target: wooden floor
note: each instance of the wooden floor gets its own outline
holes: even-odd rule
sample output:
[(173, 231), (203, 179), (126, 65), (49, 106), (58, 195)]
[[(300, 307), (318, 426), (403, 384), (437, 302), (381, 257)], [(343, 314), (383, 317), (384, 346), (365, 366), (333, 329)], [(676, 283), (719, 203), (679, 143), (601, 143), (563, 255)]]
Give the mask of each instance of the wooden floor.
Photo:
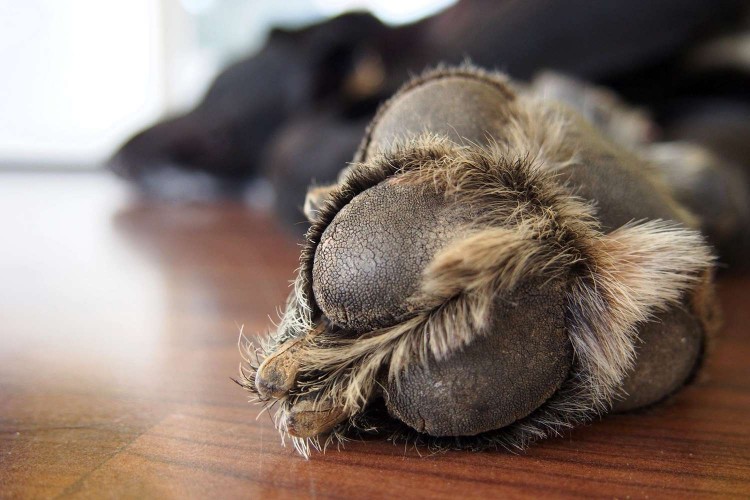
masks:
[(178, 206), (136, 201), (118, 181), (101, 174), (0, 174), (0, 497), (342, 497), (379, 496), (414, 497), (562, 496), (577, 495), (619, 497), (750, 496), (750, 278), (725, 279), (720, 288), (727, 324), (701, 379), (668, 403), (644, 413), (606, 418), (561, 438), (538, 444), (521, 456), (502, 452), (427, 454), (425, 450), (404, 449), (382, 441), (358, 443), (304, 460), (282, 444), (267, 415), (247, 403), (246, 394), (232, 382), (240, 358), (236, 346), (240, 325), (247, 335), (265, 330), (285, 296), (297, 261), (297, 246), (273, 221), (238, 204)]

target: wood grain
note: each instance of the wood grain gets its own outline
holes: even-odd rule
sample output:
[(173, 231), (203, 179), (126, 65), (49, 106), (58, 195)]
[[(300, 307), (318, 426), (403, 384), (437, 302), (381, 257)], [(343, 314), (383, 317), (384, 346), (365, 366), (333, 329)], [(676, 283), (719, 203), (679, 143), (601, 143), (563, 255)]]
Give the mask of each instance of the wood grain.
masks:
[(281, 444), (268, 416), (246, 402), (247, 396), (228, 379), (236, 374), (239, 357), (236, 345), (240, 325), (248, 333), (263, 331), (286, 295), (297, 259), (296, 243), (269, 217), (235, 203), (179, 205), (141, 201), (129, 195), (122, 184), (104, 175), (1, 174), (0, 183), (0, 497), (386, 497), (592, 496), (623, 497), (750, 496), (750, 278), (724, 278), (720, 290), (727, 323), (700, 379), (665, 404), (637, 414), (610, 417), (533, 447), (526, 454), (453, 452), (437, 455), (380, 441), (356, 442), (306, 461)]

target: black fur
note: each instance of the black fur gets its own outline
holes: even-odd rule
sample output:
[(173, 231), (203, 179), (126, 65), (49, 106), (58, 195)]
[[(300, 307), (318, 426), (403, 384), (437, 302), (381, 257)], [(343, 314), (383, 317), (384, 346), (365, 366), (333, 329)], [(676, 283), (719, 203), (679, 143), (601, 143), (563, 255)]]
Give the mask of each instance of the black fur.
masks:
[[(309, 180), (328, 183), (353, 155), (365, 123), (372, 117), (379, 103), (392, 94), (412, 74), (440, 62), (456, 64), (468, 57), (483, 67), (502, 69), (513, 77), (527, 79), (540, 69), (551, 69), (609, 85), (635, 103), (651, 107), (668, 133), (688, 102), (691, 108), (720, 94), (734, 103), (750, 101), (750, 76), (734, 70), (703, 71), (696, 74), (683, 64), (682, 56), (694, 45), (717, 33), (731, 31), (748, 7), (742, 0), (633, 0), (608, 2), (532, 0), (495, 2), (465, 0), (442, 13), (409, 26), (390, 28), (368, 14), (350, 14), (296, 31), (275, 30), (262, 52), (230, 66), (216, 80), (200, 104), (191, 112), (166, 120), (134, 136), (111, 158), (110, 167), (152, 194), (164, 193), (163, 184), (176, 174), (191, 176), (208, 173), (221, 194), (240, 193), (248, 181), (262, 175), (270, 178), (276, 189), (277, 210), (291, 223), (304, 220), (299, 209)], [(346, 86), (351, 76), (361, 64), (378, 66), (384, 77), (376, 86), (360, 94)], [(210, 180), (198, 175), (198, 183)]]

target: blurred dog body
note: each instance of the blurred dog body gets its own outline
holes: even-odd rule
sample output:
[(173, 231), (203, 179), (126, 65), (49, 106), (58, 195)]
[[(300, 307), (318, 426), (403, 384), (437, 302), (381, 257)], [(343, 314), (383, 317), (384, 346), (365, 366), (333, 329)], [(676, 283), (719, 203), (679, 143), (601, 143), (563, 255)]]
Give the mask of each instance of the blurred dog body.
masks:
[(605, 2), (536, 0), (464, 0), (441, 13), (411, 25), (390, 28), (369, 14), (348, 14), (296, 31), (274, 30), (262, 51), (227, 68), (215, 81), (200, 104), (190, 112), (163, 121), (131, 138), (111, 159), (110, 167), (151, 194), (180, 199), (245, 193), (249, 183), (261, 178), (271, 182), (276, 210), (289, 224), (305, 220), (301, 209), (308, 184), (331, 182), (351, 158), (376, 108), (413, 74), (439, 63), (455, 64), (467, 59), (481, 66), (501, 69), (515, 78), (527, 81), (543, 70), (550, 70), (607, 87), (647, 113), (624, 105), (605, 91), (547, 73), (531, 82), (546, 95), (569, 103), (597, 125), (610, 125), (610, 133), (638, 148), (658, 140), (689, 141), (702, 145), (723, 160), (750, 165), (750, 63), (741, 38), (749, 23), (747, 2), (735, 0), (638, 0)]

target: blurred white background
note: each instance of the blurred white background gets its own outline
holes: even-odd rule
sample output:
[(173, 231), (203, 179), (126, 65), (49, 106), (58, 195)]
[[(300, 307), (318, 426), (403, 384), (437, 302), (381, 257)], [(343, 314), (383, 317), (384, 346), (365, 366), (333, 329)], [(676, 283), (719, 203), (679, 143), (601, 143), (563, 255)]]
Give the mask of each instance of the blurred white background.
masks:
[(421, 18), (451, 4), (453, 0), (0, 0), (0, 168), (94, 168), (134, 132), (164, 115), (187, 108), (198, 100), (217, 72), (229, 62), (258, 50), (272, 27), (297, 27), (351, 10), (369, 10), (389, 24), (402, 24)]

